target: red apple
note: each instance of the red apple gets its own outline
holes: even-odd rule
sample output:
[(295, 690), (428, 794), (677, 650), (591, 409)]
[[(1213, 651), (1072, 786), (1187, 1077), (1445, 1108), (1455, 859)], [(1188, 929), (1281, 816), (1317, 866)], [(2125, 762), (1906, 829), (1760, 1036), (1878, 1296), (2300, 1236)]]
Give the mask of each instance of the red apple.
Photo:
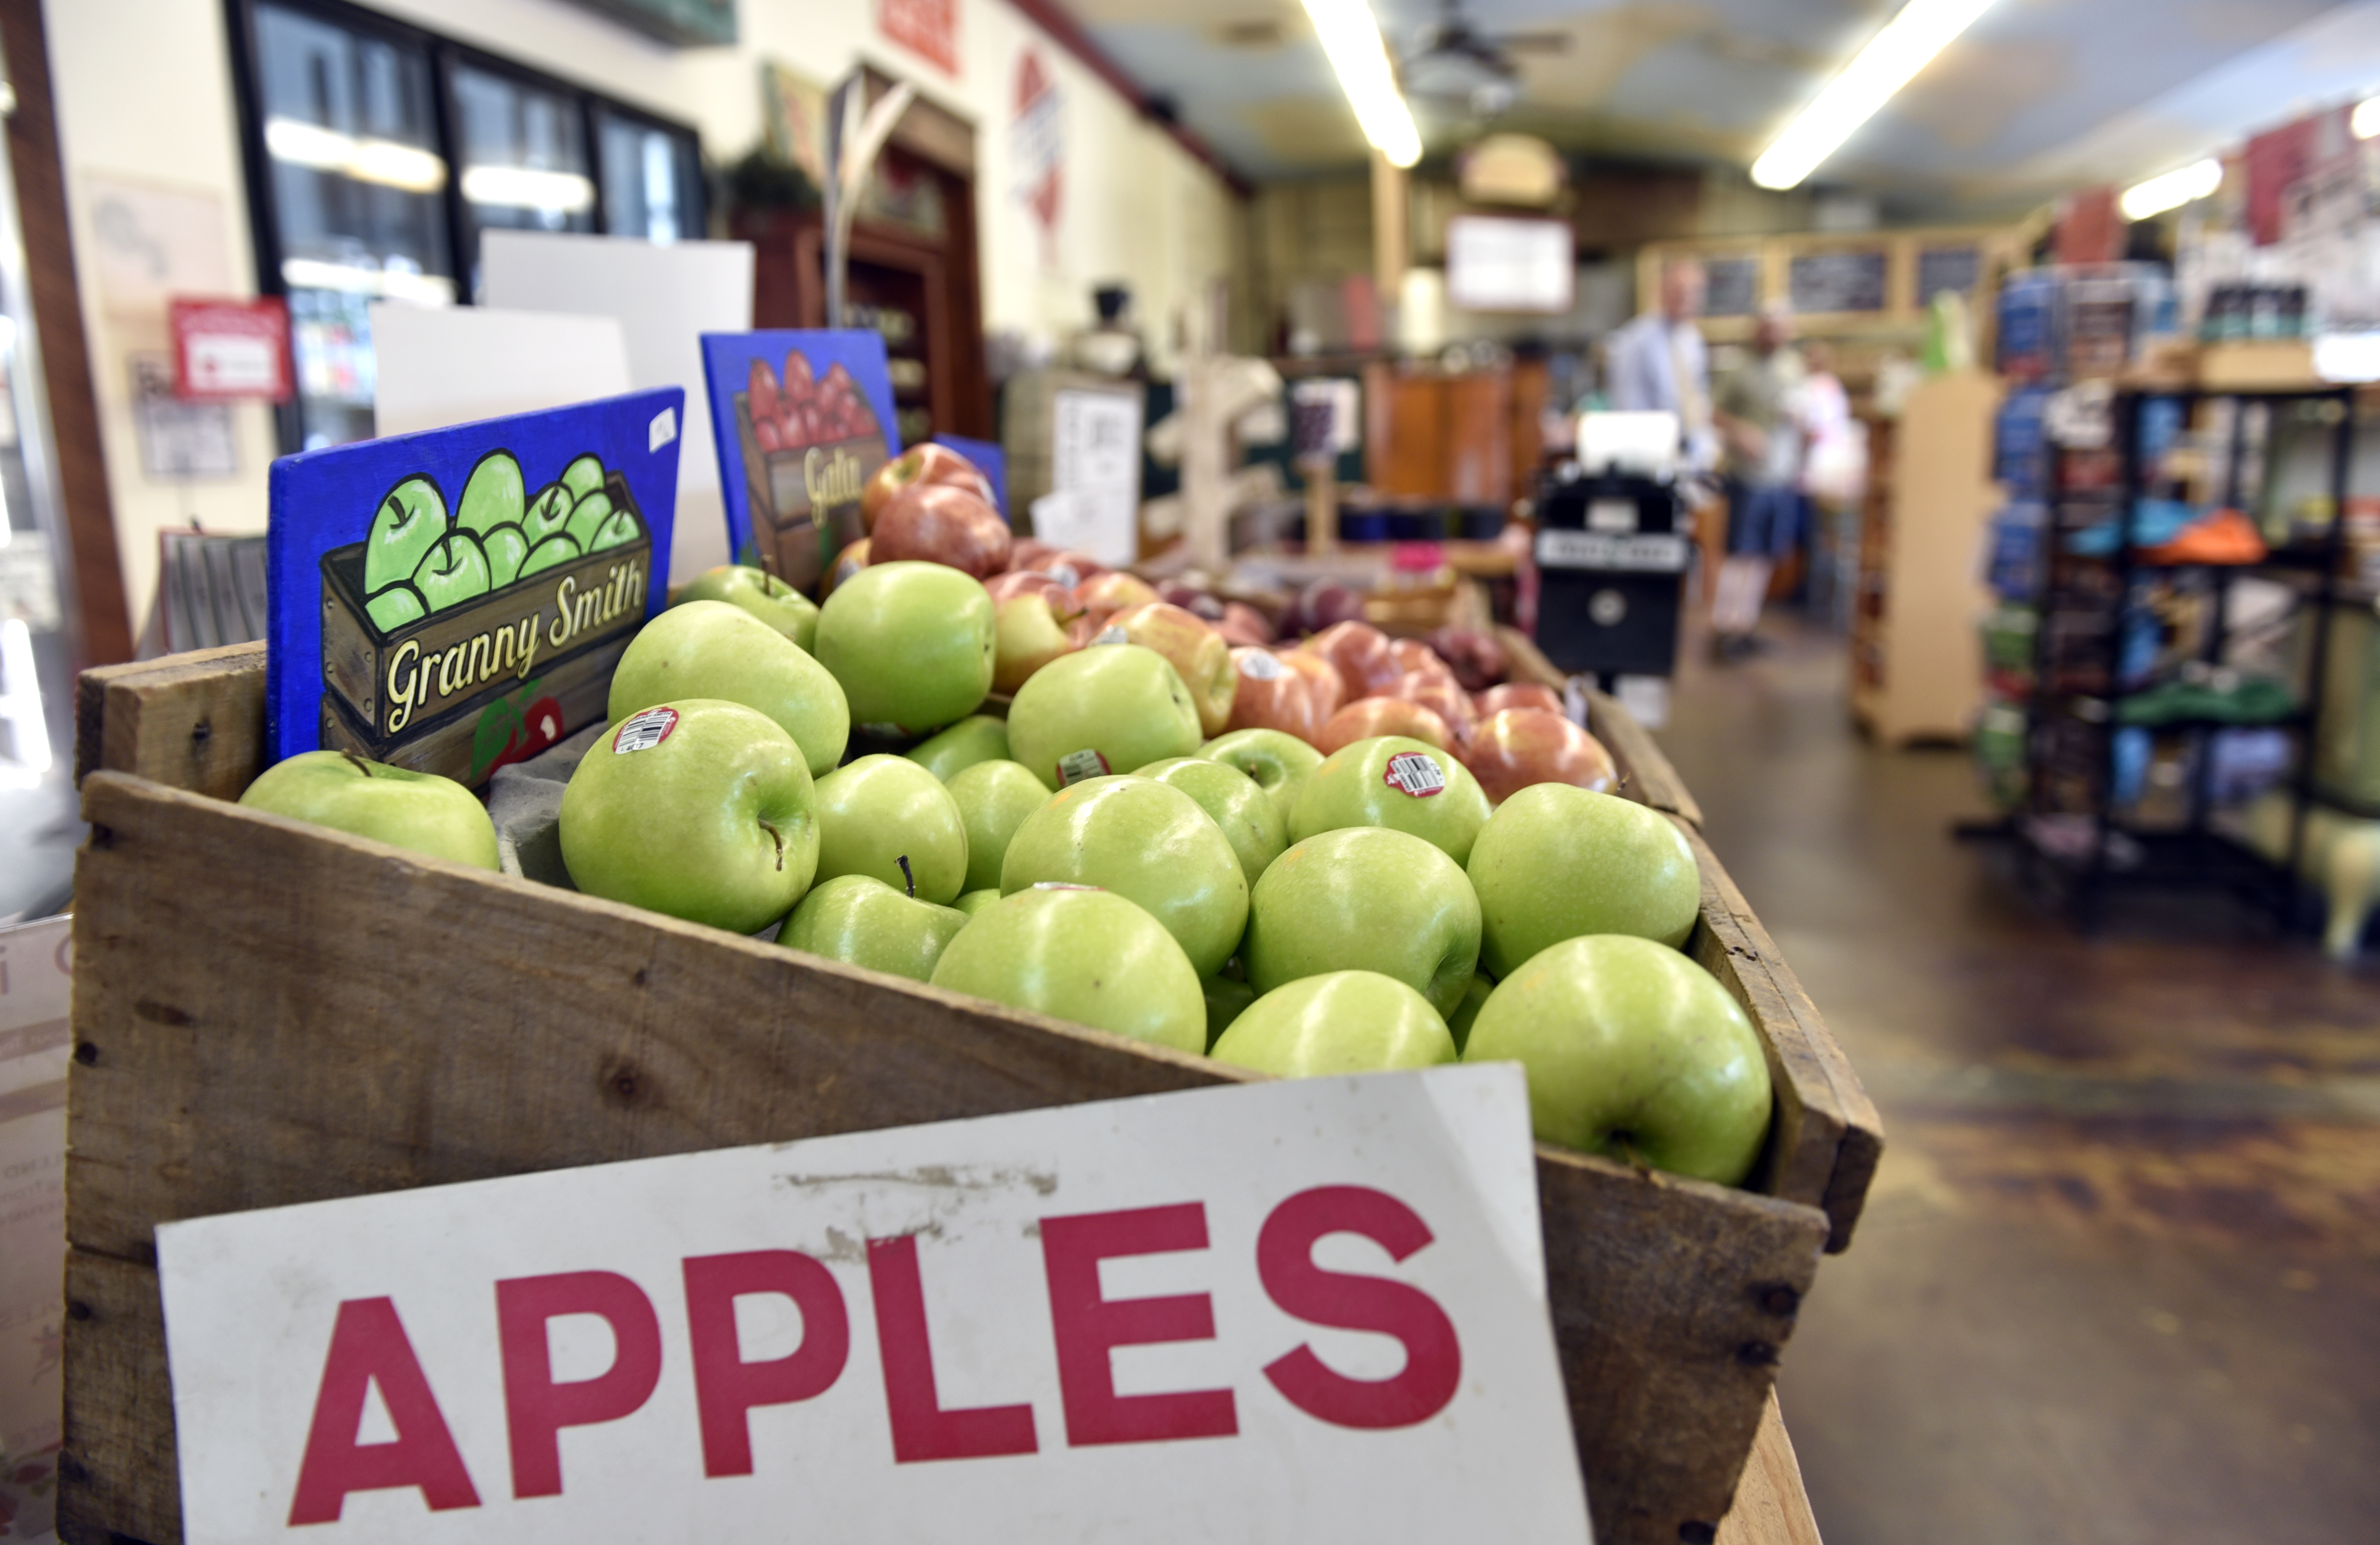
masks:
[(1054, 550), (1035, 566), (1073, 590), (1110, 572), (1106, 566), (1076, 550)]
[(1490, 799), (1500, 803), (1523, 787), (1540, 783), (1566, 784), (1599, 792), (1609, 792), (1616, 774), (1613, 760), (1599, 741), (1560, 714), (1535, 707), (1500, 710), (1478, 725), (1462, 757)]
[(1307, 682), (1312, 709), (1312, 730), (1318, 736), (1323, 724), (1336, 712), (1345, 700), (1345, 685), (1336, 667), (1327, 659), (1299, 647), (1277, 652), (1282, 663), (1300, 674)]
[(765, 454), (772, 454), (783, 448), (783, 442), (775, 420), (756, 417), (753, 426), (754, 440), (759, 449)]
[(1013, 543), (1011, 556), (1012, 568), (1015, 570), (1040, 570), (1044, 568), (1046, 559), (1060, 551), (1050, 544), (1032, 537), (1017, 537)]
[(1327, 756), (1357, 741), (1386, 736), (1398, 736), (1422, 740), (1443, 750), (1452, 751), (1454, 739), (1445, 721), (1433, 712), (1415, 703), (1398, 698), (1374, 697), (1346, 705), (1330, 717), (1312, 743)]
[(1082, 647), (1085, 640), (1053, 612), (1048, 593), (1025, 589), (996, 602), (994, 689), (1013, 694), (1026, 679), (1050, 662)]
[(868, 565), (870, 561), (870, 539), (863, 538), (841, 550), (820, 586), (820, 599)]
[(1281, 731), (1310, 743), (1319, 728), (1309, 678), (1275, 654), (1262, 648), (1238, 647), (1229, 651), (1238, 679), (1226, 729), (1265, 728)]
[(1160, 602), (1160, 598), (1154, 588), (1136, 577), (1121, 571), (1109, 571), (1082, 580), (1075, 588), (1076, 600), (1092, 618), (1102, 622), (1115, 613), (1129, 607)]
[(1324, 628), (1300, 646), (1302, 650), (1326, 660), (1338, 671), (1343, 685), (1342, 701), (1351, 701), (1382, 692), (1404, 670), (1394, 658), (1390, 639), (1378, 628), (1359, 621), (1343, 621)]
[(747, 403), (751, 418), (756, 426), (766, 420), (772, 420), (778, 414), (780, 395), (777, 377), (766, 360), (756, 359), (751, 362), (747, 374)]
[(1457, 748), (1470, 737), (1476, 716), (1470, 698), (1442, 668), (1438, 672), (1412, 671), (1393, 681), (1382, 696), (1413, 702), (1436, 713), (1446, 724), (1455, 739), (1450, 744)]
[(1477, 692), (1503, 680), (1509, 672), (1509, 657), (1502, 644), (1490, 634), (1475, 628), (1451, 627), (1438, 630), (1428, 640), (1430, 648), (1450, 666), (1455, 678), (1466, 690)]
[(1478, 693), (1475, 700), (1477, 716), (1483, 720), (1507, 709), (1532, 708), (1560, 713), (1565, 712), (1561, 694), (1551, 687), (1536, 683), (1505, 683)]
[(1061, 624), (1070, 624), (1083, 613), (1070, 590), (1047, 574), (1032, 570), (1013, 568), (986, 581), (986, 587), (996, 605), (1014, 595), (1038, 594), (1047, 600), (1053, 614)]
[(816, 383), (808, 358), (795, 350), (788, 352), (782, 376), (782, 396), (787, 406), (807, 403), (814, 395)]
[(1277, 634), (1265, 614), (1254, 607), (1240, 602), (1226, 602), (1223, 607), (1222, 626), (1246, 633), (1252, 642), (1268, 644), (1275, 640)]
[(1100, 638), (1120, 630), (1124, 641), (1151, 649), (1169, 661), (1188, 690), (1198, 715), (1202, 737), (1212, 738), (1223, 732), (1230, 720), (1237, 678), (1229, 645), (1220, 635), (1196, 615), (1177, 605), (1160, 602), (1122, 609), (1109, 617)]
[[(929, 443), (913, 446), (878, 468), (864, 487), (862, 496), (862, 520), (871, 534), (878, 519), (899, 493), (913, 486), (950, 485), (965, 490), (990, 506), (994, 503), (991, 487), (980, 470), (960, 454), (945, 446)], [(854, 415), (844, 414), (846, 424)]]
[(950, 484), (914, 484), (900, 492), (881, 513), (870, 532), (871, 562), (918, 560), (941, 563), (982, 579), (1005, 568), (1012, 538), (1008, 528), (988, 502), (961, 487)]

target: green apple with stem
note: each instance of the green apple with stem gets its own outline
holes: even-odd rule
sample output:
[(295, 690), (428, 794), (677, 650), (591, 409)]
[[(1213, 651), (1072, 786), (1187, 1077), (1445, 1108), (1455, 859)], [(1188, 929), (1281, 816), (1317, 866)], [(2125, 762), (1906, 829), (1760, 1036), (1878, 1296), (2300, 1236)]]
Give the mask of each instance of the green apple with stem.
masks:
[(1286, 821), (1307, 778), (1323, 761), (1322, 754), (1308, 743), (1281, 730), (1252, 728), (1232, 732), (1204, 743), (1194, 755), (1235, 768), (1254, 781), (1273, 801)]
[(376, 593), (391, 584), (410, 579), (425, 564), (433, 550), (448, 534), (447, 510), (442, 494), (431, 479), (419, 475), (403, 480), (384, 496), (375, 511), (366, 537), (364, 579), (367, 594)]
[(1207, 1013), (1198, 975), (1172, 936), (1149, 914), (1120, 895), (1092, 887), (1061, 884), (1026, 889), (978, 912), (944, 950), (932, 976), (933, 985), (1194, 1054), (1203, 1052), (1207, 1038)]
[(970, 918), (1002, 898), (1001, 893), (994, 887), (962, 893), (951, 905), (957, 910)]
[(431, 614), (475, 600), (491, 590), (492, 578), (487, 555), (475, 536), (458, 529), (448, 534), (424, 560), (413, 578), (413, 585)]
[(671, 607), (642, 626), (617, 664), (609, 693), (609, 716), (614, 723), (641, 708), (687, 696), (738, 701), (777, 722), (802, 748), (812, 777), (822, 777), (839, 764), (848, 743), (851, 719), (839, 686), (817, 661), (767, 623), (744, 609), (722, 602), (696, 601)]
[(528, 504), (522, 520), (523, 532), (533, 550), (551, 537), (565, 533), (577, 495), (558, 481), (545, 486)]
[(1298, 979), (1263, 993), (1235, 1017), (1213, 1046), (1214, 1060), (1283, 1077), (1300, 1077), (1430, 1067), (1457, 1061), (1456, 1050), (1445, 1024), (1427, 1001), (1405, 983), (1372, 971), (1344, 970)]
[(1289, 836), (1293, 845), (1330, 830), (1374, 825), (1404, 832), (1434, 844), (1459, 866), (1468, 861), (1474, 842), (1489, 817), (1490, 804), (1476, 779), (1454, 754), (1417, 739), (1390, 736), (1356, 741), (1326, 757), (1307, 779), (1289, 819)]
[(786, 947), (919, 981), (928, 981), (944, 947), (970, 919), (967, 913), (912, 897), (867, 875), (844, 874), (820, 882), (805, 895), (789, 917), (776, 942)]
[(947, 906), (965, 889), (969, 868), (968, 839), (960, 808), (946, 786), (915, 763), (895, 755), (864, 755), (817, 782), (822, 841), (818, 872), (820, 879), (847, 874), (866, 875), (928, 902)]
[(1537, 953), (1495, 987), (1472, 1025), (1465, 1061), (1514, 1060), (1525, 1066), (1535, 1133), (1540, 1139), (1724, 1185), (1740, 1185), (1759, 1157), (1770, 1122), (1773, 1091), (1762, 1043), (1743, 1010), (1709, 972), (1674, 949), (1634, 935), (1593, 935), (1564, 940)]
[(869, 565), (835, 587), (822, 605), (816, 638), (818, 659), (843, 687), (854, 722), (878, 734), (916, 735), (939, 728), (975, 712), (990, 689), (994, 657), (993, 605), (982, 584), (960, 570), (937, 563), (905, 560)]
[(1168, 759), (1139, 769), (1134, 774), (1177, 787), (1196, 800), (1224, 833), (1241, 864), (1245, 876), (1252, 886), (1286, 847), (1286, 822), (1269, 797), (1245, 774), (1223, 763), (1193, 757)]
[(1256, 991), (1245, 981), (1219, 974), (1201, 979), (1208, 1014), (1207, 1047), (1210, 1050), (1228, 1028), (1256, 999)]
[(1483, 910), (1482, 966), (1501, 981), (1536, 953), (1562, 940), (1591, 934), (1632, 934), (1677, 948), (1692, 934), (1702, 895), (1698, 867), (1686, 839), (1667, 817), (1633, 800), (1565, 785), (1544, 784), (1521, 788), (1496, 809), (1472, 850), (1467, 870)]
[(609, 493), (601, 488), (582, 495), (574, 505), (565, 529), (585, 551), (593, 552), (601, 544), (597, 541), (597, 535), (617, 512)]
[(608, 730), (582, 758), (563, 794), (558, 832), (565, 868), (581, 892), (740, 933), (752, 933), (784, 917), (811, 884), (821, 842), (816, 791), (800, 748), (773, 719), (742, 704), (720, 700), (685, 699), (639, 708)]
[(1253, 891), (1248, 931), (1241, 950), (1249, 981), (1261, 994), (1302, 978), (1345, 970), (1366, 970), (1391, 977), (1422, 992), (1442, 1017), (1454, 1012), (1476, 966), (1481, 938), (1481, 908), (1463, 870), (1434, 845), (1407, 833), (1381, 827), (1351, 827), (1327, 832), (1293, 845), (1266, 873)]
[(1019, 687), (1010, 707), (1008, 734), (1014, 758), (1056, 786), (1138, 768), (1159, 760), (1189, 755), (1201, 744), (1197, 710), (1173, 666), (1156, 651), (1131, 643), (1085, 649), (1048, 663)]
[(496, 834), (488, 812), (468, 787), (444, 777), (370, 761), (351, 751), (319, 750), (298, 753), (265, 771), (239, 796), (241, 805), (340, 831), (419, 853), (489, 870), (500, 870)]
[(1117, 776), (1091, 779), (1062, 790), (1023, 821), (1009, 841), (1000, 880), (1003, 893), (1012, 895), (1046, 882), (1100, 886), (1144, 908), (1176, 939), (1199, 976), (1212, 975), (1232, 956), (1246, 926), (1249, 887), (1227, 837), (1194, 799), (1177, 788), (1145, 778)]
[(757, 566), (739, 565), (722, 565), (706, 571), (677, 590), (673, 605), (705, 600), (733, 604), (765, 622), (806, 652), (813, 648), (819, 609), (816, 603), (786, 582)]
[(1011, 760), (1005, 722), (990, 715), (970, 714), (937, 733), (904, 753), (947, 784), (966, 768), (985, 761)]
[(1479, 1010), (1494, 989), (1494, 981), (1483, 972), (1475, 974), (1465, 987), (1460, 1003), (1446, 1018), (1459, 1053), (1467, 1046), (1469, 1035)]
[(1050, 798), (1050, 792), (1023, 765), (1010, 760), (986, 760), (965, 767), (949, 779), (945, 786), (960, 810), (967, 845), (966, 890), (999, 889), (1006, 852), (1017, 827)]

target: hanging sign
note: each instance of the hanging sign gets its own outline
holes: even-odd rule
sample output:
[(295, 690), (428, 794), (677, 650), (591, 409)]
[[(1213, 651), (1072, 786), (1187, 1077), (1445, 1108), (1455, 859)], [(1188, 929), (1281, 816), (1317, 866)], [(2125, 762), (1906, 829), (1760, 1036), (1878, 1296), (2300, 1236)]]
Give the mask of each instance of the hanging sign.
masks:
[(1054, 256), (1053, 242), (1062, 207), (1063, 145), (1061, 91), (1037, 52), (1029, 48), (1021, 53), (1017, 73), (1010, 151), (1016, 197), (1025, 204), (1042, 234), (1045, 261)]
[(267, 729), (272, 761), (314, 748), (338, 749), (476, 785), (502, 767), (605, 718), (611, 672), (641, 622), (664, 605), (685, 394), (673, 387), (284, 457), (272, 467), (268, 536), (269, 632)]
[(958, 26), (957, 0), (877, 0), (878, 27), (883, 35), (938, 66), (945, 73), (954, 77), (961, 73), (957, 39)]
[(868, 479), (901, 450), (883, 335), (872, 330), (844, 329), (702, 335), (701, 346), (732, 555), (810, 593), (839, 551), (864, 537), (859, 501)]
[(186, 1539), (193, 1545), (239, 1540), (674, 1541), (694, 1539), (1252, 1541), (1478, 1539), (1583, 1545), (1589, 1527), (1548, 1317), (1525, 1083), (1513, 1064), (1266, 1083), (435, 1187), (162, 1225), (158, 1244)]
[(261, 400), (279, 403), (287, 400), (293, 391), (286, 303), (277, 297), (238, 301), (176, 298), (168, 301), (168, 322), (174, 347), (174, 395), (187, 401)]

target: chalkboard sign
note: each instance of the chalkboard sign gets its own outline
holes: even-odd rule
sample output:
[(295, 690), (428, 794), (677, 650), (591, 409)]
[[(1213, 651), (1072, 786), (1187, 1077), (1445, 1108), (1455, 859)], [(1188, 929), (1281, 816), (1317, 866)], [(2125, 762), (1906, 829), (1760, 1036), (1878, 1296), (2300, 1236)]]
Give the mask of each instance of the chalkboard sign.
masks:
[(1977, 247), (1922, 248), (1917, 260), (1916, 301), (1922, 306), (1930, 303), (1934, 297), (1946, 289), (1963, 295), (1972, 292), (1981, 276), (1982, 252)]
[(1792, 256), (1789, 269), (1789, 294), (1793, 310), (1802, 314), (1880, 312), (1887, 308), (1888, 253), (1882, 248), (1808, 253)]
[(1752, 315), (1756, 308), (1760, 262), (1756, 256), (1711, 258), (1705, 261), (1706, 289), (1704, 315), (1711, 317), (1740, 317)]

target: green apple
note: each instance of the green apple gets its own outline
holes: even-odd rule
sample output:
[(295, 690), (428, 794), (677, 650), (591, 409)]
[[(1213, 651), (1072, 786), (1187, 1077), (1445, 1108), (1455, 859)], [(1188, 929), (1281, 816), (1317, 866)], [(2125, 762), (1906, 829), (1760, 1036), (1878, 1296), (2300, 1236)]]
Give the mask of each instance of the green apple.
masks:
[(419, 597), (408, 584), (401, 582), (382, 590), (366, 603), (367, 614), (383, 633), (392, 633), (426, 615), (427, 611)]
[(1145, 911), (1122, 896), (1092, 887), (1060, 885), (1014, 893), (976, 915), (944, 950), (931, 979), (933, 985), (1194, 1054), (1206, 1046), (1207, 1015), (1198, 975), (1171, 934)]
[(422, 475), (403, 480), (385, 495), (373, 515), (366, 540), (364, 582), (368, 595), (394, 583), (410, 578), (425, 565), (433, 548), (448, 535), (447, 509), (436, 484)]
[(1479, 1009), (1493, 991), (1495, 984), (1485, 973), (1475, 973), (1465, 987), (1460, 1003), (1446, 1020), (1459, 1053), (1464, 1049)]
[[(1142, 907), (1175, 938), (1200, 977), (1213, 975), (1235, 951), (1248, 918), (1248, 886), (1227, 837), (1193, 798), (1177, 788), (1145, 778), (1115, 776), (1094, 779), (1062, 789), (1023, 821), (1010, 839), (1002, 870), (1001, 889), (1011, 895), (1044, 882), (1071, 882), (1102, 887)], [(1136, 646), (1113, 646), (1107, 653)]]
[(821, 833), (819, 877), (863, 874), (926, 901), (947, 906), (965, 889), (969, 872), (968, 836), (958, 803), (938, 779), (904, 757), (879, 754), (862, 757), (817, 781)]
[(1517, 1060), (1525, 1066), (1535, 1134), (1541, 1139), (1725, 1185), (1740, 1185), (1760, 1155), (1770, 1119), (1773, 1091), (1761, 1041), (1742, 1009), (1706, 970), (1675, 950), (1633, 935), (1597, 935), (1567, 939), (1535, 955), (1494, 989), (1471, 1028), (1465, 1061)]
[(632, 543), (641, 533), (642, 529), (637, 517), (626, 508), (613, 510), (601, 523), (585, 543), (588, 553), (600, 552)]
[(697, 601), (671, 607), (642, 626), (616, 666), (608, 699), (608, 715), (614, 723), (643, 707), (689, 696), (741, 702), (772, 719), (800, 745), (812, 777), (822, 777), (839, 764), (848, 743), (851, 720), (839, 686), (815, 659), (750, 612), (722, 602)]
[(1202, 979), (1201, 984), (1206, 1002), (1208, 1019), (1207, 1047), (1210, 1050), (1224, 1031), (1255, 1001), (1256, 991), (1246, 983), (1220, 974)]
[(954, 908), (966, 915), (972, 917), (1001, 899), (1001, 893), (994, 887), (963, 893), (952, 905)]
[(573, 561), (583, 555), (580, 546), (565, 534), (558, 532), (537, 542), (522, 561), (517, 578), (524, 578)]
[(599, 457), (591, 453), (575, 457), (565, 468), (558, 481), (575, 503), (603, 488), (606, 482), (605, 470)]
[(905, 753), (948, 785), (962, 770), (985, 761), (1011, 760), (1005, 722), (990, 715), (972, 714), (948, 726)]
[(1204, 744), (1195, 755), (1236, 768), (1265, 790), (1287, 821), (1308, 777), (1323, 761), (1321, 753), (1306, 742), (1280, 730), (1250, 728), (1226, 734)]
[(453, 531), (431, 550), (413, 577), (413, 584), (431, 614), (482, 597), (492, 589), (492, 576), (487, 557), (478, 540), (468, 532)]
[(1481, 942), (1481, 909), (1463, 870), (1430, 842), (1381, 827), (1349, 827), (1322, 833), (1292, 846), (1265, 874), (1252, 894), (1248, 931), (1241, 950), (1249, 982), (1262, 994), (1299, 979), (1344, 970), (1368, 970), (1393, 978), (1423, 993), (1441, 1016), (1453, 1013), (1475, 967)]
[(499, 527), (521, 525), (528, 505), (520, 465), (509, 452), (499, 450), (483, 456), (470, 473), (455, 512), (455, 525), (484, 539)]
[(490, 870), (500, 869), (495, 832), (487, 811), (469, 789), (448, 778), (370, 761), (351, 752), (317, 750), (298, 753), (269, 768), (250, 784), (237, 801), (244, 806), (331, 828), (443, 859)]
[(816, 792), (802, 750), (773, 719), (742, 704), (720, 700), (682, 699), (640, 708), (614, 725), (583, 756), (564, 792), (558, 831), (566, 870), (579, 891), (748, 935), (784, 917), (810, 886), (821, 842)]
[(1201, 745), (1197, 711), (1173, 667), (1158, 652), (1134, 644), (1083, 649), (1045, 664), (1019, 687), (1011, 705), (1008, 730), (1014, 758), (1056, 786), (1141, 767), (1159, 760), (1189, 755)]
[(528, 502), (521, 522), (524, 532), (532, 549), (548, 539), (565, 532), (577, 496), (566, 487), (558, 481), (548, 485)]
[(481, 535), (480, 543), (489, 566), (491, 590), (500, 590), (515, 581), (528, 553), (527, 541), (518, 527), (506, 525), (495, 528)]
[(836, 586), (822, 605), (815, 642), (820, 661), (843, 687), (856, 724), (891, 734), (917, 735), (946, 725), (974, 712), (990, 691), (994, 657), (993, 604), (981, 584), (963, 571), (936, 563), (905, 560), (869, 565)]
[(1491, 812), (1489, 802), (1475, 778), (1454, 754), (1415, 738), (1381, 736), (1356, 741), (1326, 757), (1305, 782), (1289, 819), (1289, 836), (1293, 845), (1327, 831), (1357, 826), (1380, 826), (1404, 832), (1433, 843), (1458, 865), (1467, 863), (1474, 843)]
[(1301, 979), (1264, 993), (1237, 1016), (1214, 1045), (1213, 1059), (1285, 1078), (1430, 1067), (1458, 1060), (1447, 1026), (1427, 1001), (1405, 983), (1372, 971), (1346, 970)]
[(946, 786), (961, 813), (967, 845), (966, 889), (999, 889), (1005, 854), (1017, 827), (1050, 798), (1050, 791), (1021, 764), (1004, 760), (981, 761), (966, 767), (949, 779)]
[(1178, 787), (1200, 805), (1226, 835), (1251, 887), (1286, 847), (1286, 822), (1272, 800), (1245, 773), (1227, 764), (1197, 758), (1172, 758), (1138, 769), (1135, 774)]
[(966, 913), (908, 896), (870, 877), (847, 873), (820, 882), (805, 895), (788, 918), (776, 942), (786, 947), (926, 982), (945, 946), (970, 919)]
[(1625, 798), (1562, 784), (1524, 786), (1505, 801), (1481, 832), (1466, 870), (1483, 909), (1482, 966), (1501, 981), (1538, 952), (1562, 940), (1591, 934), (1632, 934), (1678, 947), (1691, 935), (1700, 906), (1700, 877), (1692, 850), (1675, 825), (1656, 810)]
[(597, 534), (613, 519), (617, 510), (607, 491), (599, 489), (581, 496), (574, 505), (565, 531), (587, 552), (598, 550)]
[(674, 605), (702, 599), (734, 604), (764, 621), (807, 652), (813, 648), (819, 608), (808, 597), (782, 579), (757, 566), (723, 564), (704, 572), (680, 589), (672, 601)]

